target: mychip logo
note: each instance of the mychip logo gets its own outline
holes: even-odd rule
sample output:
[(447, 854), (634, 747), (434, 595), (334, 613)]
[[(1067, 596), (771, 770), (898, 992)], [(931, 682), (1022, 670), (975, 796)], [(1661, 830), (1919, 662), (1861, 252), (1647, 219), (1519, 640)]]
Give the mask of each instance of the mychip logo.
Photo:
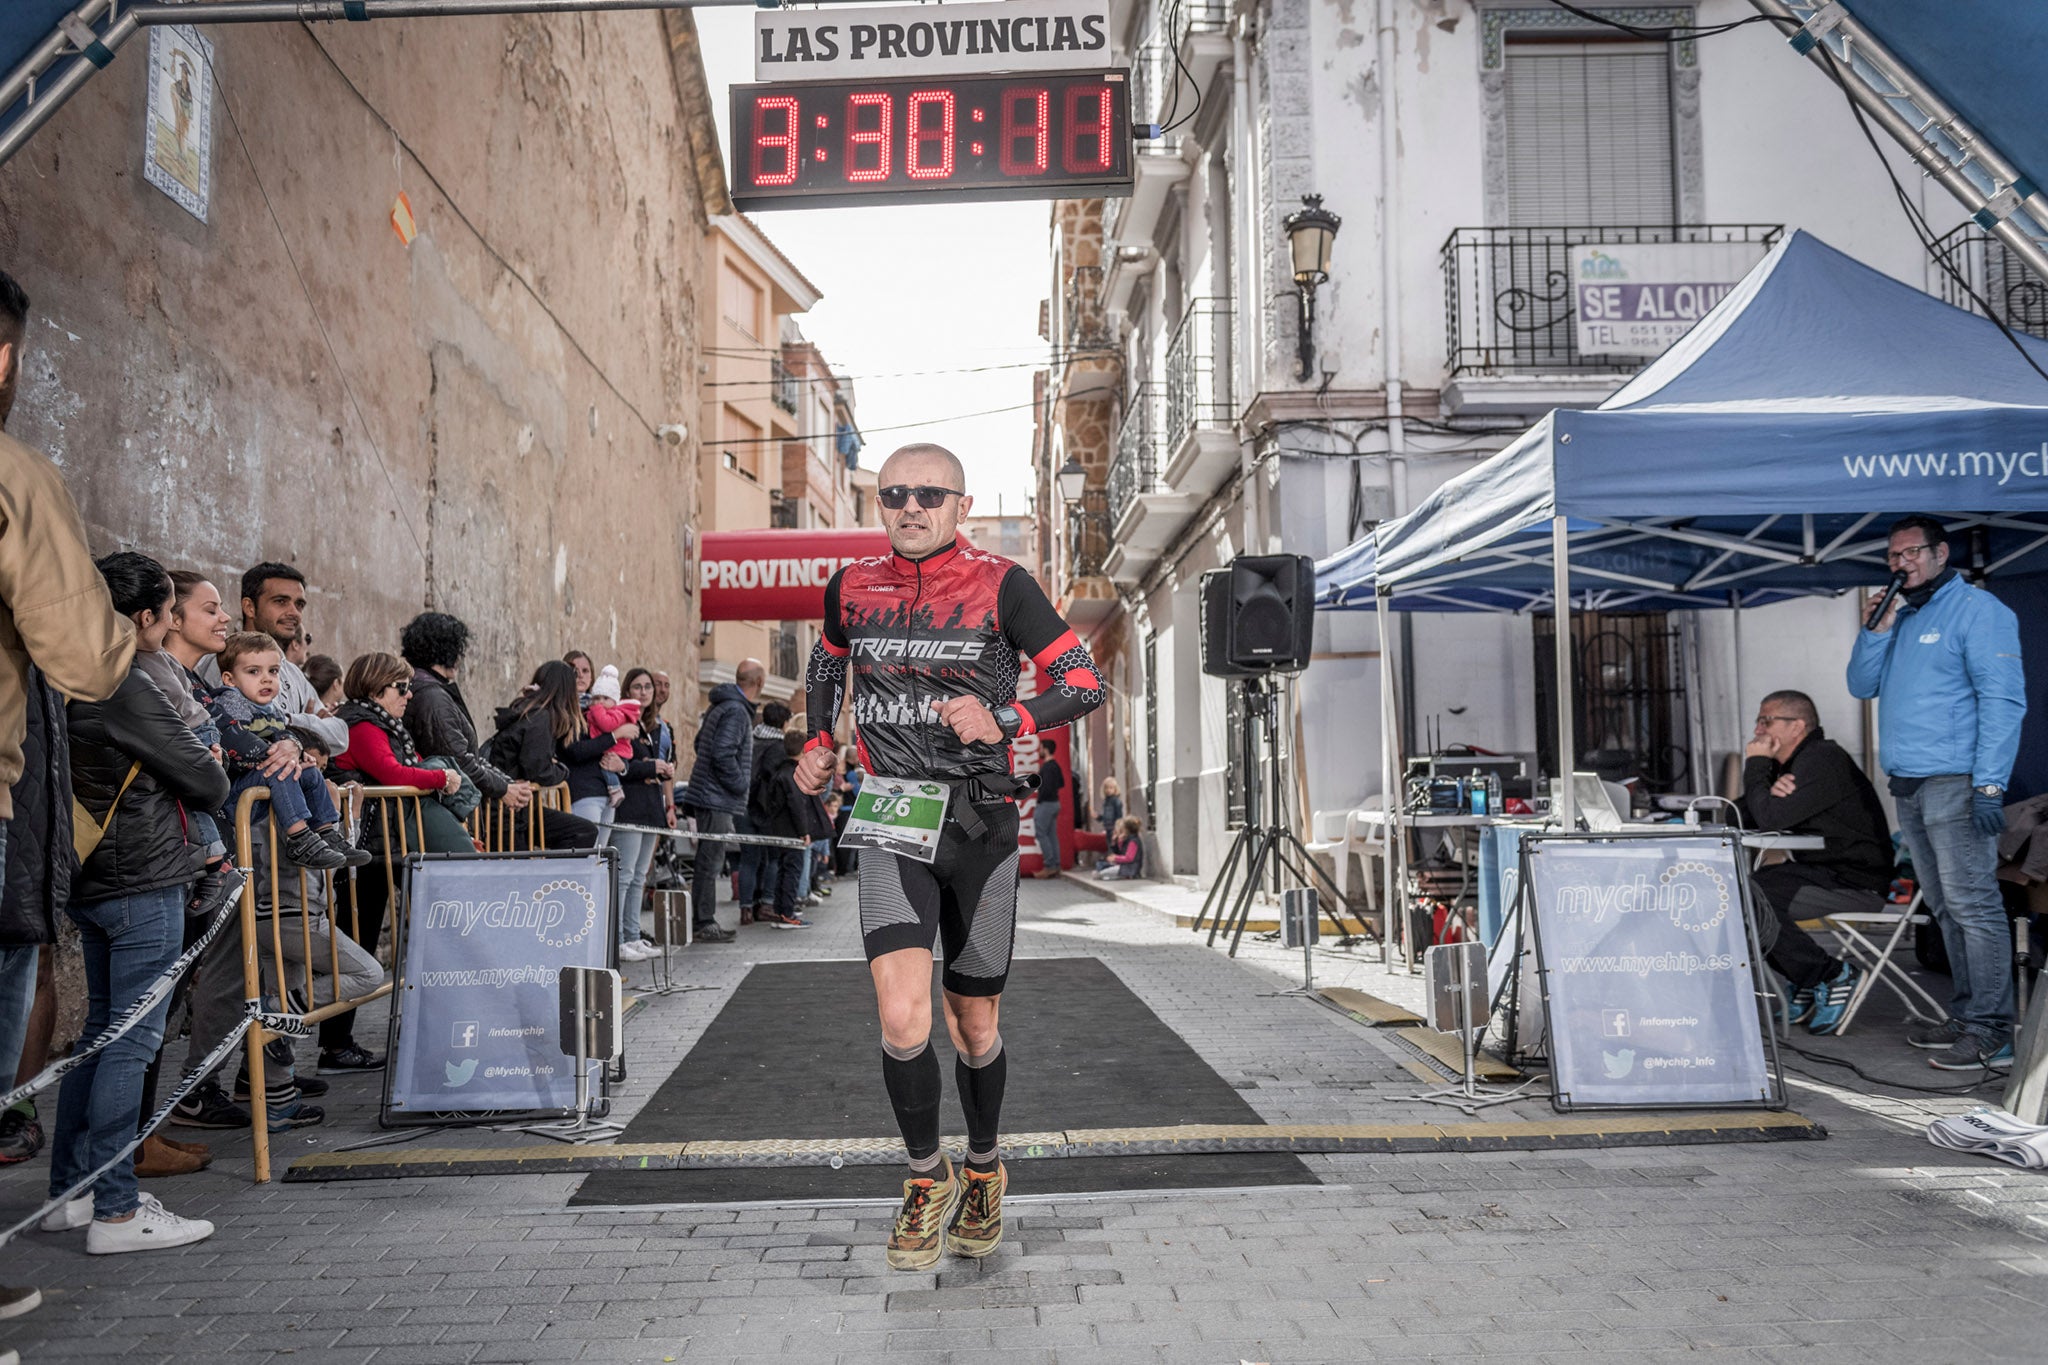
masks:
[(477, 928), (531, 930), (542, 945), (562, 949), (582, 941), (594, 930), (598, 917), (597, 899), (582, 883), (567, 878), (542, 884), (530, 896), (516, 891), (502, 899), (486, 900), (441, 899), (430, 902), (420, 920), (420, 927), (426, 931), (445, 930), (468, 936)]

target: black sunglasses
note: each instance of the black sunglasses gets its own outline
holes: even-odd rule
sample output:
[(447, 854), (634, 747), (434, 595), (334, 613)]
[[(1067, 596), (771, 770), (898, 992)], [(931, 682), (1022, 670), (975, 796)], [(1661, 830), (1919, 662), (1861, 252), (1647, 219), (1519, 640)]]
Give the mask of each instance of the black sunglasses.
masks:
[(919, 506), (926, 510), (934, 510), (940, 507), (949, 496), (964, 496), (964, 491), (932, 486), (911, 486), (896, 485), (878, 489), (877, 498), (881, 506), (889, 510), (902, 510), (913, 495)]
[(392, 684), (391, 687), (395, 690), (402, 696), (409, 696), (413, 690), (413, 684), (408, 681), (403, 681)]

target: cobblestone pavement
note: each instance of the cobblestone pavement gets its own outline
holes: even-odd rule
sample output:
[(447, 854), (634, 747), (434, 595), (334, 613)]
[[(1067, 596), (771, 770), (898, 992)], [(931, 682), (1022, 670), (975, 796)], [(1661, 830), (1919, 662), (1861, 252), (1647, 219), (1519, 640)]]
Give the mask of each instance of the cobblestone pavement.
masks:
[[(1963, 1098), (1858, 1096), (1819, 1069), (1793, 1081), (1796, 1107), (1829, 1127), (1830, 1141), (1489, 1155), (1307, 1158), (1323, 1187), (1034, 1199), (1020, 1162), (1005, 1246), (986, 1262), (894, 1275), (881, 1262), (888, 1208), (876, 1203), (566, 1210), (578, 1177), (532, 1176), (253, 1186), (245, 1143), (221, 1141), (212, 1171), (155, 1185), (170, 1207), (220, 1223), (212, 1240), (169, 1253), (88, 1259), (80, 1235), (29, 1235), (0, 1252), (0, 1282), (41, 1284), (47, 1306), (0, 1329), (28, 1360), (370, 1363), (682, 1361), (988, 1363), (1399, 1361), (1494, 1356), (1531, 1360), (1874, 1362), (2041, 1361), (2048, 1320), (2048, 1181), (1932, 1148), (1918, 1134), (1928, 1115), (1965, 1107)], [(1235, 963), (1172, 924), (1171, 887), (1153, 905), (1100, 899), (1074, 883), (1026, 883), (1020, 954), (1099, 956), (1273, 1122), (1374, 1122), (1457, 1116), (1400, 1102), (1417, 1088), (1394, 1042), (1283, 990), (1299, 982), (1300, 956), (1249, 940)], [(684, 1054), (752, 962), (858, 955), (849, 884), (804, 933), (745, 930), (738, 946), (690, 949), (682, 978), (712, 988), (652, 999), (632, 1023), (633, 1071), (617, 1106), (628, 1117)], [(376, 1080), (336, 1078), (326, 1125), (279, 1140), (275, 1162), (375, 1135)], [(1399, 997), (1414, 984), (1355, 954), (1322, 953), (1317, 978)], [(41, 1159), (0, 1174), (0, 1218), (33, 1206), (48, 1172)], [(1871, 1058), (1896, 1055), (1880, 1015), (1859, 1045)], [(1535, 1118), (1549, 1111), (1540, 1099), (1493, 1114)]]

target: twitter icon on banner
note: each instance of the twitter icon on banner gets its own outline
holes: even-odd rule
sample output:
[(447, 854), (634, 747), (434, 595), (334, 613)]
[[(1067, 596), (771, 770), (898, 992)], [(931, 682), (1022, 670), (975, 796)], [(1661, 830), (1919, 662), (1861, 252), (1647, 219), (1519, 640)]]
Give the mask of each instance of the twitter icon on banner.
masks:
[(459, 1063), (453, 1062), (444, 1063), (446, 1078), (443, 1088), (458, 1088), (468, 1083), (475, 1074), (478, 1063), (476, 1058), (468, 1058)]
[(1636, 1054), (1633, 1049), (1625, 1048), (1615, 1051), (1603, 1050), (1602, 1054), (1605, 1072), (1607, 1079), (1619, 1080), (1626, 1077), (1632, 1072)]

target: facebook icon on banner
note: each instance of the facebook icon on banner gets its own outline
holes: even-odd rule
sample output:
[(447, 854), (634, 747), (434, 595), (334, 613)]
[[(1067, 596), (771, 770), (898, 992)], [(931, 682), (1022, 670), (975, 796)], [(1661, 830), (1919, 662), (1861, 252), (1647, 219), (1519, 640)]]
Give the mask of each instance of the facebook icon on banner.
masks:
[(468, 1049), (477, 1047), (480, 1025), (475, 1021), (455, 1021), (452, 1031), (451, 1046), (458, 1049)]

